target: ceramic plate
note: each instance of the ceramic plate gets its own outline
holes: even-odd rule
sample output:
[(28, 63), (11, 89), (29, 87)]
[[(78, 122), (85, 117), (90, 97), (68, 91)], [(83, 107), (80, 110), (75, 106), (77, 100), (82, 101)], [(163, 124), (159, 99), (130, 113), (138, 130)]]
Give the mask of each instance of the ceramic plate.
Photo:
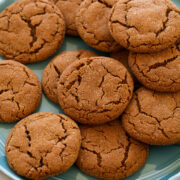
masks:
[[(150, 146), (150, 154), (148, 159), (145, 165), (135, 174), (125, 179), (128, 180), (136, 180), (134, 179), (143, 180), (166, 180), (173, 176), (179, 172), (180, 172), (180, 146), (172, 145), (174, 146)], [(9, 167), (5, 156), (4, 147), (6, 139), (10, 131), (15, 124), (15, 123), (12, 124), (0, 123), (0, 170), (4, 172), (7, 175), (15, 180), (22, 180), (23, 178), (16, 175)], [(67, 172), (55, 177), (48, 178), (48, 180), (96, 180), (96, 178), (91, 177), (83, 173), (75, 166), (72, 166)], [(66, 37), (64, 43), (55, 55), (62, 51), (67, 50), (71, 50), (83, 48), (93, 50), (85, 44), (80, 38), (76, 37)], [(51, 102), (50, 102), (43, 94), (41, 104), (37, 112), (44, 112), (63, 113), (59, 106)], [(40, 79), (41, 79), (42, 72), (45, 67), (48, 63), (53, 57), (50, 58), (42, 62), (33, 64), (27, 66), (37, 74)], [(14, 2), (16, 0), (0, 0), (0, 12), (7, 6)], [(180, 0), (173, 0), (179, 7), (180, 9)], [(106, 54), (95, 51), (100, 55), (108, 55)], [(4, 58), (0, 57), (0, 61)]]

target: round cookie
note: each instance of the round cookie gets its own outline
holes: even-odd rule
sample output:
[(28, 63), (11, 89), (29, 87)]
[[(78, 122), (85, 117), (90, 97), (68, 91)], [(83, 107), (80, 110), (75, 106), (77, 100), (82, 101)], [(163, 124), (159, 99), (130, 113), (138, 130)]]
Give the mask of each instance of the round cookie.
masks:
[(134, 88), (135, 90), (139, 88), (141, 86), (140, 84), (132, 72), (128, 64), (128, 60), (129, 52), (127, 49), (123, 49), (119, 50), (120, 51), (110, 53), (110, 57), (111, 57), (121, 62), (127, 69), (131, 75), (134, 81)]
[(3, 60), (5, 61), (0, 61), (0, 122), (14, 122), (19, 120), (25, 117), (35, 111), (38, 107), (40, 103), (42, 93), (40, 81), (39, 80), (35, 73), (33, 73), (30, 69), (23, 65), (17, 62), (9, 60)]
[(65, 51), (56, 56), (46, 67), (43, 72), (42, 79), (42, 86), (45, 93), (49, 99), (55, 103), (58, 103), (57, 86), (57, 82), (58, 82), (61, 75), (65, 68), (71, 64), (71, 63), (81, 59), (85, 57), (88, 57), (97, 56), (97, 54), (89, 50), (81, 49), (79, 50)]
[(149, 90), (144, 88), (140, 88), (135, 92), (133, 97), (130, 103), (126, 109), (122, 117), (122, 122), (123, 126), (129, 135), (142, 142), (154, 145), (165, 145), (174, 144), (180, 141), (180, 92), (176, 93), (160, 93)]
[(54, 54), (59, 47), (62, 43), (64, 38), (65, 32), (65, 26), (64, 19), (60, 11), (54, 4), (54, 3), (47, 0), (22, 0), (14, 3), (5, 9), (0, 15), (0, 55), (1, 55), (8, 59), (12, 59), (18, 61), (22, 63), (31, 63), (40, 61), (45, 59)]
[(77, 36), (78, 34), (75, 23), (75, 20), (76, 14), (80, 5), (83, 0), (65, 0), (67, 1), (61, 0), (53, 0), (53, 1), (56, 5), (61, 11), (64, 16), (66, 24), (66, 33), (69, 35)]
[(180, 10), (169, 0), (119, 0), (113, 7), (110, 14), (109, 19), (109, 29), (111, 34), (116, 41), (122, 46), (132, 51), (137, 52), (147, 52), (147, 53), (160, 51), (174, 44), (180, 36)]
[(76, 164), (82, 171), (90, 175), (98, 178), (107, 179), (121, 179), (129, 176), (134, 173), (142, 167), (146, 160), (148, 156), (149, 152), (149, 146), (143, 143), (137, 141), (127, 135), (123, 129), (120, 120), (116, 120), (109, 123), (102, 125), (97, 126), (93, 126), (81, 125), (80, 129), (82, 137), (82, 143), (79, 155)]
[(144, 54), (131, 52), (129, 56), (129, 65), (132, 71), (139, 81), (146, 87), (153, 90), (163, 92), (175, 92), (180, 91), (180, 45), (177, 44), (160, 52), (156, 53), (149, 54), (149, 53)]
[(79, 152), (81, 142), (81, 138), (79, 129), (75, 122), (66, 116), (59, 114), (54, 114), (46, 112), (38, 113), (29, 116), (18, 123), (14, 127), (10, 133), (8, 137), (6, 142), (5, 151), (9, 166), (19, 175), (23, 176), (29, 179), (43, 179), (48, 177), (57, 175), (69, 169), (73, 164), (76, 160)]
[(84, 0), (81, 4), (78, 11), (76, 15), (76, 27), (81, 38), (90, 46), (98, 50), (106, 52), (110, 52), (119, 50), (121, 48), (114, 40), (110, 34), (109, 30), (108, 29), (108, 17), (112, 6), (115, 2), (116, 0), (111, 1), (107, 0), (102, 1), (94, 0)]
[(124, 110), (128, 104), (132, 96), (133, 88), (133, 81), (129, 73), (125, 67), (118, 61), (114, 59), (106, 57), (92, 57), (90, 58), (86, 58), (76, 61), (67, 67), (63, 72), (58, 83), (58, 95), (59, 103), (64, 112), (68, 115), (73, 119), (81, 123), (86, 124), (101, 124), (116, 119)]

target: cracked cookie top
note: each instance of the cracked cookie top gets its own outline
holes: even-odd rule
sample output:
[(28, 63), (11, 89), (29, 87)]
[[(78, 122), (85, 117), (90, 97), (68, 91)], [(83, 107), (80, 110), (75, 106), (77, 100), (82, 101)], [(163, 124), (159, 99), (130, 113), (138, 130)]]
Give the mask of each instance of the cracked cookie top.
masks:
[(160, 93), (149, 90), (144, 88), (139, 88), (135, 93), (130, 103), (124, 113), (122, 117), (123, 126), (128, 133), (133, 137), (145, 143), (156, 145), (165, 145), (172, 144), (176, 143), (180, 141), (180, 92), (176, 93)]
[(42, 112), (31, 115), (16, 124), (7, 138), (5, 150), (8, 162), (10, 166), (16, 173), (29, 179), (42, 179), (46, 178), (50, 176), (54, 176), (63, 172), (70, 168), (77, 158), (79, 152), (81, 140), (80, 132), (78, 127), (75, 122), (66, 116), (61, 114), (54, 114), (46, 112)]
[(78, 33), (76, 28), (75, 21), (76, 14), (80, 5), (83, 0), (65, 0), (67, 1), (61, 0), (53, 0), (53, 1), (56, 5), (61, 11), (64, 16), (66, 24), (66, 33), (69, 35), (78, 36)]
[(98, 50), (106, 52), (110, 52), (115, 51), (121, 48), (114, 40), (110, 34), (109, 30), (108, 29), (108, 17), (112, 6), (115, 2), (115, 0), (114, 1), (106, 0), (84, 0), (81, 4), (77, 13), (76, 18), (76, 26), (79, 34), (84, 41), (90, 46)]
[(42, 91), (40, 82), (38, 78), (30, 69), (23, 65), (17, 62), (9, 60), (3, 60), (5, 61), (0, 61), (0, 122), (12, 122), (17, 121), (25, 117), (35, 111), (38, 107), (40, 103)]
[(118, 61), (114, 59), (105, 57), (93, 57), (89, 58), (85, 58), (75, 62), (68, 66), (63, 72), (58, 83), (58, 89), (59, 103), (64, 112), (69, 115), (73, 119), (84, 124), (101, 124), (116, 119), (123, 112), (130, 100), (132, 96), (133, 88), (133, 81), (129, 73), (125, 67)]
[(109, 18), (109, 28), (110, 32), (113, 37), (119, 44), (128, 49), (135, 52), (156, 52), (164, 49), (170, 46), (175, 43), (180, 36), (180, 10), (169, 0), (119, 0), (114, 6), (111, 11)]
[(79, 50), (65, 51), (56, 56), (47, 66), (44, 70), (43, 72), (42, 79), (42, 86), (45, 93), (49, 99), (56, 103), (58, 103), (57, 84), (61, 75), (65, 68), (71, 64), (72, 63), (83, 58), (88, 57), (97, 56), (97, 54), (92, 51), (83, 49), (81, 49)]
[(64, 38), (65, 30), (65, 25), (63, 17), (59, 9), (51, 2), (47, 0), (21, 0), (14, 3), (5, 9), (0, 15), (0, 55), (1, 55), (8, 59), (13, 59), (22, 63), (31, 63), (40, 61), (45, 59), (54, 54), (61, 44)]
[(136, 53), (131, 52), (129, 56), (129, 65), (132, 71), (139, 81), (145, 86), (150, 89), (162, 92), (175, 92), (180, 91), (180, 44), (177, 44), (160, 52), (156, 53), (149, 54), (149, 53), (144, 54)]
[(86, 173), (90, 175), (98, 178), (107, 179), (121, 179), (131, 175), (137, 171), (145, 162), (148, 156), (149, 151), (149, 147), (145, 144), (137, 141), (127, 135), (123, 129), (120, 120), (116, 120), (109, 123), (102, 125), (94, 126), (80, 125), (80, 129), (82, 138), (82, 143), (79, 155), (76, 163), (79, 168)]

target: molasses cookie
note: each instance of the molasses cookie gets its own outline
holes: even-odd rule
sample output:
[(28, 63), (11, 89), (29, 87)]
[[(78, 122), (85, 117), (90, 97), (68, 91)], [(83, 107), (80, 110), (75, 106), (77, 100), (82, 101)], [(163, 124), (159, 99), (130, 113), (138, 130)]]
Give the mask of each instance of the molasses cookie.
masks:
[(129, 135), (142, 142), (154, 145), (165, 145), (174, 144), (180, 141), (180, 92), (176, 93), (160, 93), (149, 90), (144, 88), (139, 88), (135, 93), (130, 103), (124, 113), (122, 117), (122, 122), (125, 129), (129, 134)]
[(31, 63), (40, 61), (45, 59), (54, 54), (59, 47), (62, 43), (64, 38), (65, 30), (65, 26), (64, 19), (60, 11), (54, 4), (54, 3), (47, 0), (21, 0), (14, 3), (5, 9), (0, 15), (0, 55), (1, 55), (8, 59), (12, 59), (18, 61), (22, 63)]
[(3, 60), (5, 61), (0, 61), (0, 122), (12, 122), (17, 121), (25, 117), (35, 111), (38, 107), (40, 103), (42, 91), (40, 82), (37, 76), (30, 69), (23, 65), (17, 62), (9, 60)]
[(75, 20), (76, 14), (80, 5), (83, 0), (65, 0), (67, 1), (61, 0), (53, 0), (53, 1), (56, 5), (61, 11), (64, 16), (66, 24), (66, 33), (70, 35), (77, 36), (78, 34), (77, 30), (76, 29)]
[(160, 52), (156, 53), (151, 53), (153, 54), (147, 53), (143, 54), (131, 52), (129, 58), (129, 65), (132, 71), (139, 81), (145, 86), (150, 89), (162, 92), (175, 92), (180, 91), (180, 45), (177, 44)]
[(120, 120), (116, 120), (109, 123), (102, 125), (97, 126), (93, 126), (81, 125), (80, 129), (82, 137), (82, 143), (79, 155), (76, 164), (82, 171), (90, 175), (98, 178), (107, 179), (121, 179), (129, 176), (134, 173), (142, 167), (148, 157), (149, 149), (148, 145), (137, 141), (128, 136), (123, 129), (121, 125)]
[(57, 82), (58, 82), (61, 75), (65, 68), (72, 63), (85, 57), (88, 57), (97, 56), (97, 54), (89, 50), (82, 49), (80, 50), (65, 51), (56, 56), (47, 66), (44, 70), (43, 72), (42, 79), (42, 86), (45, 93), (50, 100), (56, 103), (58, 103), (57, 86)]
[(111, 52), (120, 49), (120, 47), (114, 40), (111, 36), (108, 29), (108, 18), (111, 8), (115, 2), (115, 0), (111, 1), (107, 0), (102, 1), (94, 0), (84, 0), (81, 4), (76, 17), (76, 26), (79, 34), (84, 41), (90, 46), (98, 50), (106, 52)]
[(180, 36), (180, 10), (169, 0), (119, 0), (113, 7), (110, 14), (109, 19), (109, 29), (111, 34), (116, 41), (122, 46), (132, 51), (137, 52), (156, 52), (164, 49), (174, 44)]
[(110, 57), (111, 57), (121, 62), (127, 69), (130, 73), (134, 81), (134, 88), (135, 90), (141, 86), (137, 79), (136, 78), (133, 74), (128, 64), (128, 60), (129, 52), (127, 49), (123, 49), (119, 50), (120, 51), (110, 53)]
[(9, 166), (19, 175), (23, 176), (29, 179), (43, 179), (48, 177), (57, 175), (69, 169), (73, 164), (76, 160), (79, 152), (81, 140), (80, 132), (78, 127), (75, 122), (66, 116), (59, 114), (54, 114), (46, 112), (38, 113), (29, 116), (18, 123), (14, 127), (7, 138), (5, 150)]
[(60, 78), (58, 85), (58, 95), (59, 103), (64, 112), (68, 115), (73, 119), (81, 123), (86, 124), (101, 124), (116, 119), (124, 110), (128, 104), (132, 96), (133, 90), (133, 81), (129, 73), (125, 67), (118, 61), (114, 59), (105, 57), (93, 57), (89, 58), (86, 58), (76, 61), (67, 67), (63, 72)]

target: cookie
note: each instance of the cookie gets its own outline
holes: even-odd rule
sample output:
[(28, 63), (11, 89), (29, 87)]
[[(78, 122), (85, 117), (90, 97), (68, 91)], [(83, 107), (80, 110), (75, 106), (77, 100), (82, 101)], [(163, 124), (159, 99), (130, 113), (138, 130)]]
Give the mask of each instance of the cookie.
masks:
[(180, 36), (180, 10), (169, 0), (119, 0), (113, 7), (110, 13), (109, 20), (109, 29), (111, 34), (116, 41), (122, 46), (132, 51), (137, 52), (147, 52), (147, 53), (160, 51), (173, 45)]
[(127, 49), (123, 49), (119, 50), (120, 51), (110, 53), (110, 57), (111, 57), (121, 62), (127, 69), (131, 75), (132, 79), (133, 77), (134, 83), (134, 88), (135, 90), (139, 88), (141, 86), (137, 79), (136, 78), (133, 74), (128, 64), (128, 60), (129, 52)]
[(122, 117), (122, 122), (125, 129), (129, 134), (129, 135), (142, 142), (154, 145), (167, 145), (177, 143), (180, 139), (180, 92), (176, 93), (160, 93), (150, 90), (143, 88), (139, 88), (134, 94), (132, 100), (125, 111)]
[(24, 119), (14, 126), (8, 137), (6, 142), (5, 151), (9, 166), (15, 171), (18, 175), (23, 176), (29, 179), (43, 179), (48, 177), (57, 175), (69, 169), (73, 164), (76, 160), (79, 152), (81, 140), (80, 132), (78, 127), (75, 122), (66, 116), (59, 114), (54, 114), (46, 112), (42, 112), (31, 115)]
[(81, 38), (90, 46), (96, 49), (101, 51), (108, 52), (116, 51), (121, 48), (120, 47), (114, 40), (110, 34), (109, 30), (108, 29), (108, 17), (112, 6), (115, 2), (115, 0), (111, 1), (107, 0), (102, 1), (94, 0), (84, 0), (81, 4), (77, 13), (76, 18), (76, 27)]
[(64, 38), (65, 30), (65, 26), (64, 19), (59, 9), (51, 2), (47, 0), (21, 0), (14, 3), (5, 9), (0, 15), (0, 55), (4, 56), (7, 59), (12, 59), (18, 61), (22, 63), (31, 63), (40, 61), (45, 59), (55, 53), (62, 43)]
[[(42, 86), (45, 93), (49, 99), (55, 103), (58, 103), (57, 87), (57, 83), (64, 69), (73, 62), (81, 59), (85, 57), (88, 57), (97, 56), (97, 54), (89, 50), (82, 49), (80, 50), (65, 51), (56, 56), (47, 66), (44, 70), (43, 72), (42, 79)], [(65, 0), (64, 2), (66, 2)]]
[(97, 126), (93, 126), (81, 125), (80, 129), (82, 137), (82, 143), (79, 155), (76, 164), (82, 171), (90, 175), (98, 178), (107, 179), (121, 179), (129, 176), (134, 173), (142, 167), (146, 160), (148, 156), (149, 152), (149, 146), (143, 143), (137, 141), (127, 135), (123, 129), (120, 120), (116, 120), (109, 123), (102, 125)]
[[(130, 70), (128, 63), (128, 59), (129, 51), (126, 49), (122, 49), (116, 52), (112, 52), (110, 53), (110, 57), (111, 57), (119, 61), (126, 67), (129, 72), (131, 72), (131, 68)], [(131, 75), (133, 75), (132, 72)]]
[(125, 67), (119, 62), (114, 59), (106, 57), (92, 57), (90, 58), (86, 58), (76, 61), (67, 67), (63, 72), (58, 83), (58, 95), (59, 103), (64, 112), (68, 115), (73, 119), (81, 123), (86, 124), (101, 124), (116, 119), (124, 110), (128, 104), (132, 96), (133, 88), (133, 81), (129, 73)]
[(5, 61), (0, 61), (0, 122), (14, 122), (19, 120), (25, 117), (35, 111), (38, 107), (40, 103), (42, 93), (40, 81), (39, 80), (35, 73), (33, 73), (30, 69), (23, 65), (18, 62), (13, 61), (9, 60), (3, 60)]
[(129, 58), (129, 65), (132, 71), (139, 81), (147, 88), (161, 92), (175, 92), (180, 91), (180, 45), (176, 44), (176, 45), (157, 53), (151, 53), (153, 54), (147, 53), (142, 54), (140, 53), (135, 53), (131, 52)]
[(61, 0), (53, 0), (53, 1), (56, 5), (61, 11), (64, 16), (66, 24), (66, 33), (69, 35), (78, 36), (78, 33), (76, 28), (75, 21), (76, 14), (80, 5), (83, 0), (65, 0), (67, 1)]

